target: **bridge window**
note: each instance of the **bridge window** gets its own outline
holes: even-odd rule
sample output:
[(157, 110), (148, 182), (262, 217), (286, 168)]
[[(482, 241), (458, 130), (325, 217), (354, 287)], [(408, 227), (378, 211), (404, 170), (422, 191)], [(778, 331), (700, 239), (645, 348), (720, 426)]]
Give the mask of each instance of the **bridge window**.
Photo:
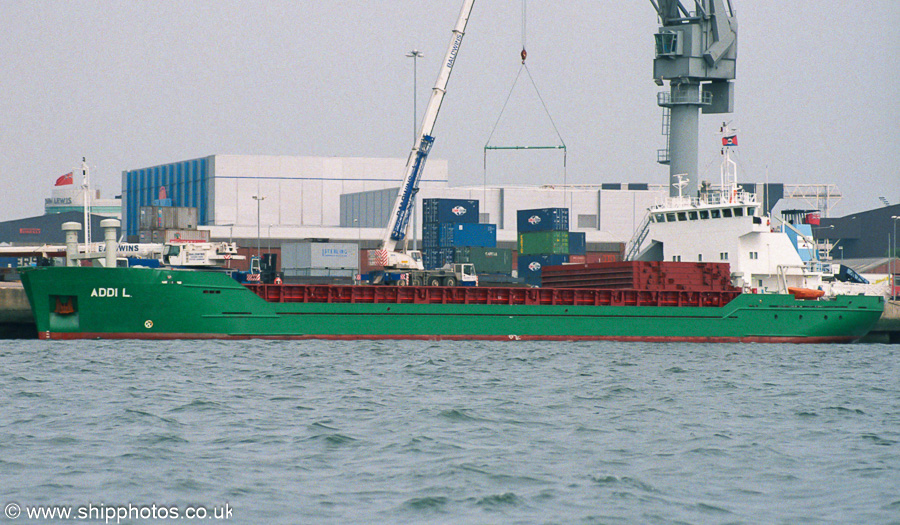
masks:
[(688, 216), (689, 220), (696, 220), (698, 219), (698, 215), (696, 211), (690, 211), (689, 213), (688, 211)]
[(677, 216), (679, 221), (685, 221), (687, 220), (687, 216), (685, 212), (678, 212)]
[(727, 208), (722, 210), (722, 214), (724, 218), (731, 218), (732, 216), (732, 210)]
[(666, 217), (667, 222), (676, 222), (676, 217), (674, 213), (668, 213), (667, 212)]
[(734, 215), (735, 217), (739, 217), (743, 216), (744, 209), (742, 208), (735, 208), (734, 211)]
[(717, 219), (721, 217), (720, 210), (716, 209), (712, 209), (714, 210), (710, 210), (711, 217), (714, 219)]
[(701, 210), (699, 213), (699, 217), (704, 220), (707, 219), (709, 219), (709, 211), (707, 210)]

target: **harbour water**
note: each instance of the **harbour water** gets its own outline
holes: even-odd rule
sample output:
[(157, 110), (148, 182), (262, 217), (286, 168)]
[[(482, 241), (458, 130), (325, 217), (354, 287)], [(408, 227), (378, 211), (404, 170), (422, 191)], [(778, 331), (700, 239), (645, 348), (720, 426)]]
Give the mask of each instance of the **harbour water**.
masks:
[[(183, 514), (188, 507), (208, 511), (208, 522), (289, 524), (312, 523), (900, 523), (900, 349), (895, 345), (714, 345), (690, 344), (413, 342), (102, 342), (0, 341), (0, 499), (10, 523), (54, 522), (26, 514), (42, 506), (107, 509), (163, 507)], [(100, 523), (168, 523), (157, 511), (157, 520), (131, 517), (93, 520)]]

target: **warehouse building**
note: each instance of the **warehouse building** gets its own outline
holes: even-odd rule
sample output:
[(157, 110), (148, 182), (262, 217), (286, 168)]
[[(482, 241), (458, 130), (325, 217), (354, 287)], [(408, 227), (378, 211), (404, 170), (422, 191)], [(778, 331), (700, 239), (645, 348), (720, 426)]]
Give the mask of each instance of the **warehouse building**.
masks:
[[(280, 238), (333, 237), (340, 225), (340, 194), (397, 187), (404, 171), (405, 159), (270, 156), (258, 155), (214, 155), (208, 157), (126, 171), (122, 174), (123, 226), (129, 238), (138, 234), (140, 207), (153, 205), (163, 193), (173, 206), (194, 207), (198, 209), (198, 226), (210, 229), (212, 238), (256, 239), (259, 233)], [(447, 161), (431, 160), (426, 167), (421, 185), (423, 191), (433, 187), (442, 188), (447, 186)]]
[[(123, 228), (130, 240), (136, 240), (140, 226), (140, 207), (153, 205), (163, 194), (175, 206), (197, 207), (198, 228), (209, 230), (211, 239), (237, 240), (242, 246), (277, 245), (281, 242), (306, 239), (355, 242), (372, 248), (380, 241), (404, 171), (406, 159), (312, 157), (246, 155), (214, 155), (185, 161), (125, 171), (122, 176)], [(613, 184), (550, 186), (494, 186), (450, 187), (447, 160), (429, 159), (416, 198), (417, 205), (410, 227), (411, 236), (421, 239), (421, 200), (428, 198), (450, 198), (475, 199), (481, 202), (480, 222), (498, 224), (498, 243), (512, 248), (516, 240), (516, 214), (517, 210), (555, 206), (571, 208), (572, 231), (585, 231), (588, 243), (626, 243), (644, 217), (647, 208), (663, 199), (667, 189), (661, 185), (635, 184)]]

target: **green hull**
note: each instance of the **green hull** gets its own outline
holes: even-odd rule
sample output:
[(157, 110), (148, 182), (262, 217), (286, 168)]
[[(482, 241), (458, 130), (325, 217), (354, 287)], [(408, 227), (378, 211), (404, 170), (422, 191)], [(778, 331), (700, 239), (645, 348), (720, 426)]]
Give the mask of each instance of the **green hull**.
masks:
[(793, 296), (743, 294), (721, 307), (527, 305), (523, 304), (457, 304), (268, 302), (221, 272), (128, 268), (50, 267), (23, 271), (22, 279), (42, 339), (119, 338), (133, 339), (242, 338), (304, 339), (480, 339), (503, 340), (602, 340), (743, 342), (849, 342), (864, 336), (881, 316), (885, 303), (881, 297), (847, 296), (828, 301), (796, 301)]

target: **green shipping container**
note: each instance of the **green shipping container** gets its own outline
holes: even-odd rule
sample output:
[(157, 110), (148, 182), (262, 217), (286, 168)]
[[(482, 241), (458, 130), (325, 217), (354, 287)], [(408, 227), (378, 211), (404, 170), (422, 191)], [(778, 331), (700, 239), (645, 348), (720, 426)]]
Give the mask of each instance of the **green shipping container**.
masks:
[(519, 254), (524, 255), (554, 254), (569, 254), (568, 236), (568, 232), (552, 231), (543, 231), (539, 232), (518, 233), (518, 250)]
[(477, 274), (499, 274), (510, 275), (512, 268), (512, 250), (484, 247), (457, 247), (454, 256), (454, 262), (459, 263), (471, 263), (475, 268)]

